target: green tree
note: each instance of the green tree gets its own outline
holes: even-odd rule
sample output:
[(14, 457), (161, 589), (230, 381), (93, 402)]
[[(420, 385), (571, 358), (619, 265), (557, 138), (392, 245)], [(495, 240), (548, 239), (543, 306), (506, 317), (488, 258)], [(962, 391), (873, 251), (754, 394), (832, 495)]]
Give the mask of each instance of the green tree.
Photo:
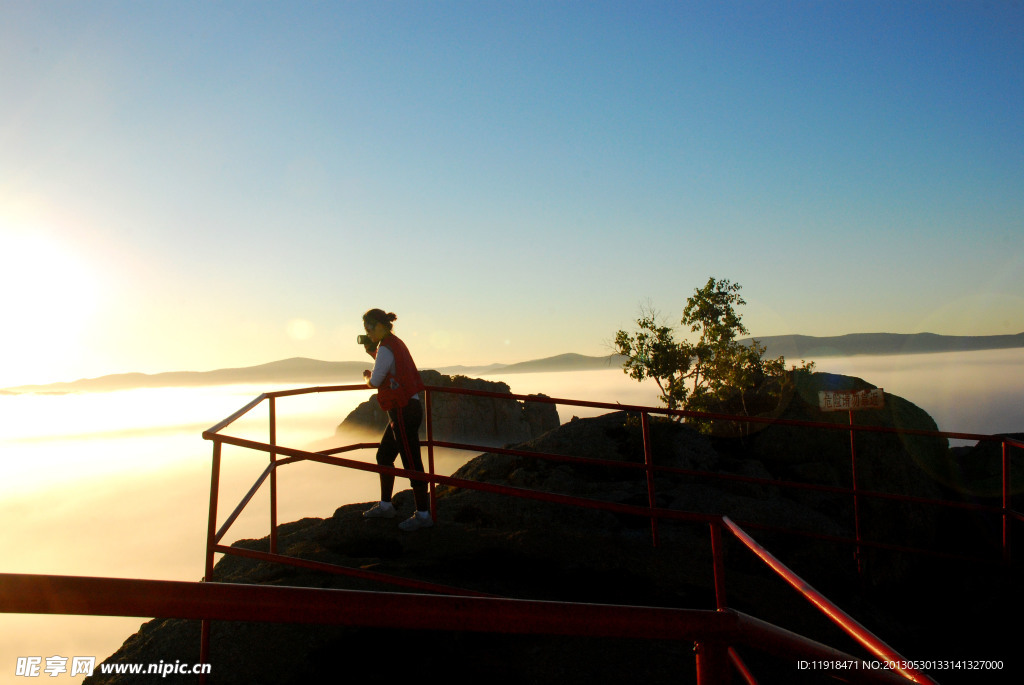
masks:
[[(703, 288), (696, 289), (684, 308), (681, 324), (699, 336), (697, 342), (675, 341), (673, 329), (660, 322), (657, 313), (648, 308), (637, 321), (638, 331), (632, 334), (622, 330), (616, 333), (615, 346), (618, 353), (625, 356), (624, 372), (636, 380), (654, 379), (661, 391), (660, 398), (668, 408), (736, 414), (748, 416), (771, 410), (790, 378), (786, 371), (784, 357), (764, 358), (765, 347), (755, 340), (749, 345), (739, 342), (738, 337), (749, 333), (735, 308), (746, 303), (739, 294), (740, 284), (711, 277)], [(814, 365), (803, 363), (799, 370), (810, 370)]]

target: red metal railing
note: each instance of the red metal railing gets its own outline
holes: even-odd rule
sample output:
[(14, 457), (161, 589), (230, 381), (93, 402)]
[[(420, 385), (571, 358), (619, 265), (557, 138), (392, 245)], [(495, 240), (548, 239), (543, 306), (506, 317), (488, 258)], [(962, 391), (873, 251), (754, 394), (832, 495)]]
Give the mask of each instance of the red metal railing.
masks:
[(926, 676), (898, 674), (870, 668), (860, 659), (732, 609), (703, 610), (572, 603), (485, 597), (449, 596), (274, 586), (0, 573), (0, 611), (13, 613), (127, 616), (214, 620), (347, 625), (351, 626), (522, 634), (538, 634), (684, 641), (697, 643), (698, 678), (701, 683), (724, 683), (723, 669), (731, 663), (750, 674), (729, 645), (745, 646), (789, 659), (811, 659), (852, 664), (844, 673), (850, 682), (881, 683), (931, 682)]
[[(277, 553), (276, 538), (272, 528), (269, 553), (235, 549), (219, 544), (227, 530), (263, 482), (270, 476), (271, 525), (276, 527), (276, 486), (273, 475), (277, 468), (296, 461), (305, 460), (422, 480), (429, 484), (432, 514), (437, 517), (435, 489), (436, 483), (512, 496), (634, 515), (650, 518), (653, 545), (659, 544), (658, 520), (704, 522), (711, 527), (716, 591), (719, 611), (726, 610), (724, 572), (720, 557), (722, 529), (728, 530), (848, 633), (878, 657), (890, 662), (894, 651), (823, 598), (756, 543), (736, 524), (721, 517), (657, 508), (654, 475), (660, 472), (694, 475), (847, 494), (855, 499), (855, 539), (811, 534), (803, 531), (782, 531), (855, 545), (858, 562), (864, 546), (909, 552), (934, 553), (927, 550), (864, 540), (860, 533), (858, 500), (868, 497), (955, 507), (1000, 513), (1003, 519), (1002, 558), (1009, 564), (1011, 547), (1010, 520), (1023, 518), (1010, 507), (1010, 446), (1024, 448), (1021, 442), (996, 436), (854, 425), (851, 418), (850, 425), (716, 414), (536, 396), (514, 395), (464, 389), (428, 387), (425, 396), (427, 472), (422, 474), (336, 456), (351, 451), (376, 447), (376, 443), (359, 443), (314, 453), (276, 445), (276, 398), (292, 395), (367, 389), (362, 385), (308, 388), (264, 394), (202, 435), (214, 443), (210, 515), (206, 563), (206, 579), (211, 578), (215, 553), (233, 554), (298, 565), (336, 573), (369, 577), (368, 572), (290, 558)], [(859, 490), (854, 476), (853, 488), (830, 487), (732, 475), (704, 473), (655, 465), (651, 451), (650, 414), (751, 423), (766, 423), (851, 432), (851, 468), (856, 472), (856, 432), (892, 433), (984, 441), (1001, 440), (1003, 445), (1003, 508), (999, 508)], [(510, 400), (632, 412), (640, 415), (644, 454), (644, 464), (628, 463), (434, 440), (430, 402), (431, 393), (444, 392)], [(434, 473), (434, 447), (477, 452), (481, 451), (576, 463), (644, 469), (648, 493), (648, 507), (614, 503), (453, 478)], [(269, 453), (271, 463), (220, 529), (216, 529), (217, 495), (222, 443)], [(223, 435), (221, 431), (266, 399), (270, 401), (270, 443), (264, 443)], [(747, 671), (732, 647), (715, 655), (705, 648), (702, 667), (698, 657), (698, 672), (710, 676), (729, 660), (742, 675)], [(474, 594), (464, 590), (404, 579), (393, 579), (402, 585), (445, 594)], [(931, 682), (922, 673), (908, 672), (902, 675), (916, 682)], [(806, 650), (818, 649), (799, 636), (792, 638)], [(209, 625), (204, 623), (203, 640), (204, 655), (208, 647)], [(744, 524), (749, 527), (780, 530), (757, 524)]]
[[(730, 416), (583, 401), (436, 388), (425, 392), (428, 462), (425, 474), (371, 464), (337, 455), (376, 447), (376, 443), (358, 443), (320, 452), (309, 452), (277, 444), (276, 399), (292, 395), (367, 389), (362, 385), (310, 388), (263, 394), (202, 435), (213, 442), (210, 506), (204, 581), (211, 581), (215, 554), (224, 553), (372, 579), (436, 595), (360, 592), (246, 585), (10, 574), (0, 574), (0, 612), (195, 618), (203, 620), (202, 661), (208, 661), (210, 620), (254, 620), (483, 631), (643, 637), (695, 640), (699, 683), (723, 682), (732, 667), (747, 682), (756, 682), (734, 647), (743, 646), (790, 658), (864, 663), (865, 668), (843, 670), (850, 682), (932, 682), (927, 675), (911, 669), (879, 670), (858, 658), (734, 610), (727, 603), (722, 531), (739, 541), (878, 660), (898, 666), (905, 660), (761, 547), (740, 525), (724, 517), (657, 508), (653, 475), (661, 472), (712, 477), (870, 497), (936, 504), (1000, 513), (1003, 518), (1003, 560), (1010, 562), (1010, 520), (1023, 520), (1010, 506), (1010, 448), (1024, 448), (1024, 442), (1000, 437)], [(278, 554), (276, 469), (300, 461), (311, 461), (423, 480), (430, 484), (431, 504), (436, 516), (435, 483), (499, 494), (646, 517), (651, 520), (652, 543), (659, 544), (658, 522), (669, 519), (709, 525), (717, 610), (686, 610), (526, 601), (498, 598), (458, 588), (315, 562)], [(827, 487), (721, 474), (706, 474), (656, 465), (652, 456), (649, 419), (650, 414), (760, 423), (772, 423), (857, 432), (885, 432), (1002, 442), (1003, 508), (982, 507), (843, 488)], [(487, 447), (434, 440), (429, 397), (436, 392), (451, 392), (503, 399), (635, 412), (640, 414), (645, 463), (636, 464)], [(643, 470), (648, 489), (648, 506), (627, 505), (472, 481), (434, 474), (434, 447), (481, 451)], [(218, 529), (217, 520), (222, 446), (226, 444), (268, 453), (269, 465)], [(225, 546), (220, 541), (263, 484), (270, 483), (270, 548), (267, 553)], [(230, 436), (220, 432), (264, 401), (269, 405), (269, 439), (267, 443)], [(862, 540), (858, 534), (854, 539), (814, 536), (858, 546), (914, 551), (902, 546)], [(744, 523), (744, 528), (766, 527)], [(851, 442), (853, 464), (857, 456)]]
[(727, 517), (722, 517), (722, 524), (782, 578), (853, 638), (881, 661), (894, 664), (894, 669), (906, 678), (916, 682), (930, 682), (927, 676), (912, 668), (908, 668), (901, 665), (907, 661), (893, 649), (855, 620), (840, 609), (823, 595), (783, 564)]
[[(566, 462), (640, 469), (645, 470), (649, 507), (630, 507), (626, 512), (650, 518), (654, 545), (658, 542), (657, 523), (659, 519), (676, 518), (677, 512), (656, 509), (653, 475), (657, 473), (687, 475), (849, 495), (855, 502), (865, 499), (893, 500), (998, 514), (1002, 520), (1002, 561), (1011, 562), (1011, 520), (1024, 520), (1011, 506), (1009, 447), (1024, 448), (1024, 442), (1001, 436), (894, 428), (740, 416), (535, 396), (528, 396), (464, 389), (429, 387), (425, 397), (427, 474), (420, 474), (332, 456), (361, 449), (376, 449), (377, 443), (359, 443), (314, 453), (276, 445), (276, 398), (311, 393), (366, 390), (364, 384), (307, 388), (263, 394), (220, 423), (203, 433), (203, 437), (214, 442), (215, 459), (214, 480), (219, 479), (219, 444), (226, 444), (267, 452), (270, 456), (270, 464), (220, 529), (215, 529), (217, 487), (211, 487), (210, 538), (218, 543), (244, 507), (266, 479), (270, 477), (271, 524), (276, 527), (276, 484), (273, 477), (277, 468), (299, 460), (312, 461), (427, 481), (430, 487), (432, 513), (436, 516), (435, 484), (439, 483), (589, 507), (585, 502), (569, 500), (557, 495), (514, 488), (451, 481), (434, 473), (434, 447), (476, 452), (482, 451)], [(1002, 507), (861, 490), (854, 479), (851, 488), (791, 482), (730, 474), (711, 473), (654, 465), (651, 453), (649, 418), (651, 414), (710, 420), (783, 425), (848, 432), (851, 436), (851, 471), (856, 472), (855, 434), (863, 432), (938, 437), (952, 439), (1002, 442)], [(500, 399), (622, 411), (640, 414), (645, 459), (643, 464), (602, 460), (438, 440), (434, 440), (429, 396), (435, 391)], [(264, 443), (219, 434), (226, 428), (265, 400), (269, 401), (270, 443)], [(855, 506), (854, 538), (817, 535), (804, 531), (784, 530), (790, 534), (852, 544), (857, 550), (868, 547), (939, 556), (957, 556), (919, 548), (867, 540), (860, 534), (859, 508)], [(755, 522), (743, 522), (748, 527), (780, 531)], [(276, 533), (271, 531), (271, 552), (276, 552)]]

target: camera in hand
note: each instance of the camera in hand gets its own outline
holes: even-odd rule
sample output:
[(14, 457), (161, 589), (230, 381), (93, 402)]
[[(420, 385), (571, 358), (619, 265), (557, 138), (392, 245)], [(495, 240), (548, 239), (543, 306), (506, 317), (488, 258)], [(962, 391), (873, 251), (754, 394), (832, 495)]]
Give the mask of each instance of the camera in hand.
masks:
[(364, 345), (364, 346), (373, 344), (373, 342), (369, 336), (365, 335), (358, 335), (357, 338), (357, 344)]

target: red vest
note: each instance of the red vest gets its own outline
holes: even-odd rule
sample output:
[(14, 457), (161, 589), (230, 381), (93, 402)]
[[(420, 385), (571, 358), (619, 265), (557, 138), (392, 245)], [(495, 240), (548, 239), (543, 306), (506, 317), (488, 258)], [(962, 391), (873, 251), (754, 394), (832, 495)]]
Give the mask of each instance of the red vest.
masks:
[(411, 398), (416, 394), (423, 391), (425, 387), (409, 351), (404, 342), (392, 334), (381, 340), (379, 344), (386, 347), (392, 352), (395, 362), (395, 367), (393, 372), (388, 373), (378, 390), (377, 399), (382, 409), (386, 411), (393, 408), (406, 406)]

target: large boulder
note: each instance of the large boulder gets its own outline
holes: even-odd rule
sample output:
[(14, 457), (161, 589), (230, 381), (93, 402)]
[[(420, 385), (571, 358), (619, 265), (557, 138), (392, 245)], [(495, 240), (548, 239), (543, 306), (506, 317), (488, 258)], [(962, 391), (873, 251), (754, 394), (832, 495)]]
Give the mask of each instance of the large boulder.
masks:
[[(947, 483), (947, 497), (988, 507), (988, 511), (975, 511), (970, 517), (950, 516), (944, 526), (945, 538), (956, 537), (958, 547), (977, 555), (991, 556), (998, 553), (1003, 541), (1004, 523), (1001, 511), (1003, 504), (1003, 442), (999, 440), (983, 440), (976, 444), (952, 449), (953, 472)], [(1010, 475), (1010, 508), (1018, 512), (1024, 510), (1024, 449), (1010, 444), (1006, 452)], [(1007, 532), (1012, 540), (1024, 539), (1024, 523), (1010, 517)], [(1007, 433), (996, 436), (1024, 442), (1024, 433)]]
[[(444, 389), (464, 389), (504, 394), (512, 394), (507, 383), (465, 377), (444, 375), (432, 370), (421, 371), (421, 377), (427, 386), (442, 389), (430, 391), (429, 400), (434, 439), (445, 441), (465, 441), (491, 446), (520, 443), (529, 440), (559, 426), (559, 419), (555, 405), (541, 402), (521, 402), (510, 398), (505, 399), (444, 392)], [(387, 415), (379, 406), (375, 395), (354, 409), (337, 428), (337, 433), (352, 429), (381, 432), (388, 423)], [(426, 435), (426, 420), (421, 425), (421, 437)]]
[[(726, 515), (742, 525), (771, 526), (815, 535), (838, 536), (850, 534), (842, 523), (770, 482), (776, 477), (757, 460), (737, 455), (722, 456), (715, 450), (711, 438), (684, 424), (657, 419), (650, 421), (650, 448), (655, 468), (654, 488), (657, 507), (701, 514)], [(608, 464), (590, 464), (487, 452), (473, 459), (452, 475), (457, 478), (505, 485), (524, 489), (644, 507), (649, 504), (642, 430), (638, 417), (623, 411), (587, 419), (576, 419), (517, 448), (533, 453), (605, 460)], [(579, 530), (613, 532), (621, 536), (651, 539), (650, 518), (498, 496), (474, 490), (440, 487), (446, 506), (455, 508), (464, 521), (484, 525), (551, 526), (557, 524)], [(835, 555), (833, 546), (810, 545), (804, 537), (770, 536), (776, 550), (782, 550), (787, 562), (809, 560), (825, 576), (847, 576), (851, 569), (848, 558)], [(673, 547), (700, 549), (706, 541), (707, 526), (660, 520), (658, 537)]]
[[(767, 470), (781, 479), (832, 487), (852, 488), (851, 431), (838, 428), (850, 426), (849, 412), (824, 412), (819, 407), (819, 390), (868, 390), (877, 387), (859, 378), (826, 373), (797, 372), (773, 416), (783, 419), (831, 424), (837, 428), (813, 428), (775, 423), (764, 426), (744, 438), (718, 440), (715, 447), (724, 451), (739, 451), (763, 464)], [(944, 482), (950, 477), (951, 459), (947, 438), (886, 432), (856, 432), (853, 439), (858, 490), (939, 500)], [(858, 501), (862, 537), (877, 543), (926, 547), (933, 546), (939, 535), (936, 507), (866, 496)], [(924, 410), (896, 394), (884, 393), (884, 408), (853, 412), (855, 425), (937, 432), (936, 423)], [(854, 522), (854, 499), (847, 494), (795, 489), (790, 496), (832, 517), (852, 532)], [(905, 577), (910, 571), (907, 555), (872, 550), (864, 557), (873, 563), (869, 576), (879, 582)]]
[[(994, 500), (1001, 500), (1003, 475), (1003, 450), (1001, 441), (981, 441), (972, 447), (961, 448), (954, 453), (955, 471), (947, 485), (953, 490), (974, 498)], [(1010, 462), (1011, 492), (1015, 497), (1024, 492), (1024, 449), (1010, 445), (1007, 452)], [(1019, 441), (1024, 441), (1024, 433), (1006, 433), (997, 435)]]

